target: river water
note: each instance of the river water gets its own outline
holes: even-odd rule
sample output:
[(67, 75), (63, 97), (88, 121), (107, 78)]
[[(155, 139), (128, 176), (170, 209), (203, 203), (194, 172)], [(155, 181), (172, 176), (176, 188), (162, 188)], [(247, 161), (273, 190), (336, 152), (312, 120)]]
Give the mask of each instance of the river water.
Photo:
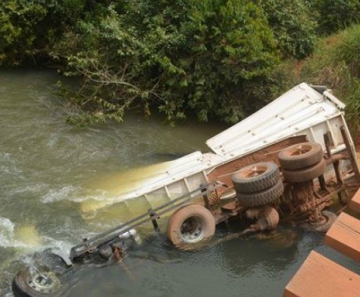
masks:
[[(115, 205), (103, 207), (103, 200), (110, 201), (128, 176), (127, 172), (136, 172), (152, 164), (169, 160), (179, 154), (185, 154), (197, 150), (208, 151), (204, 141), (224, 129), (219, 123), (203, 124), (192, 121), (173, 127), (165, 124), (161, 118), (153, 117), (148, 121), (138, 114), (127, 115), (124, 124), (110, 124), (81, 128), (72, 127), (66, 124), (63, 103), (53, 92), (59, 76), (56, 72), (42, 69), (23, 70), (0, 71), (0, 278), (0, 296), (12, 297), (10, 285), (13, 276), (26, 262), (28, 254), (49, 247), (57, 247), (67, 251), (83, 239), (116, 225), (133, 214), (145, 211), (138, 204), (126, 212)], [(132, 254), (120, 265), (89, 269), (84, 274), (77, 285), (70, 291), (69, 296), (116, 296), (213, 297), (221, 295), (228, 296), (281, 296), (285, 286), (310, 251), (314, 248), (352, 268), (360, 270), (344, 257), (323, 246), (323, 235), (304, 231), (291, 226), (281, 226), (278, 232), (270, 237), (262, 236), (249, 236), (215, 244), (199, 251), (179, 251), (170, 245), (163, 234), (145, 237), (143, 247)], [(236, 230), (236, 224), (221, 226), (216, 236), (219, 238)]]

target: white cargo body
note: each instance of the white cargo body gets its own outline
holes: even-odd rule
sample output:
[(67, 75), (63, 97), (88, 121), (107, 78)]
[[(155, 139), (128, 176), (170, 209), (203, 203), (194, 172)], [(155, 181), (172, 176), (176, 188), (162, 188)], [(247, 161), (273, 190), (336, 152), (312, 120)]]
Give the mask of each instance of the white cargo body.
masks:
[[(346, 147), (340, 128), (344, 127), (352, 152), (355, 156), (355, 149), (348, 130), (343, 114), (344, 104), (336, 98), (327, 90), (321, 93), (306, 83), (301, 83), (249, 117), (208, 140), (206, 143), (213, 152), (203, 153), (198, 151), (164, 164), (159, 170), (152, 172), (151, 176), (138, 181), (134, 189), (122, 193), (111, 203), (135, 199), (147, 200), (150, 206), (156, 206), (158, 201), (162, 203), (167, 200), (172, 200), (181, 195), (192, 192), (202, 184), (210, 182), (208, 175), (216, 168), (226, 163), (293, 136), (304, 135), (308, 141), (320, 143), (325, 151), (324, 134), (329, 132), (332, 144), (331, 152), (336, 153), (345, 149)], [(193, 196), (200, 194), (196, 192)]]

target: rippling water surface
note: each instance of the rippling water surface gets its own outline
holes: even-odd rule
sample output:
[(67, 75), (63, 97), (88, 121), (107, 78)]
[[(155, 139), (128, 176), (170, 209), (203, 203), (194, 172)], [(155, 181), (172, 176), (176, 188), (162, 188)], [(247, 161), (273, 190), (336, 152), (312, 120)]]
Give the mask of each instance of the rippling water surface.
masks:
[[(118, 224), (128, 216), (144, 211), (141, 205), (131, 205), (129, 210), (120, 205), (104, 206), (115, 200), (117, 192), (132, 175), (145, 174), (151, 169), (148, 165), (169, 160), (176, 154), (184, 154), (198, 150), (206, 152), (205, 140), (221, 131), (224, 127), (217, 123), (203, 124), (192, 122), (172, 128), (156, 117), (146, 121), (139, 115), (128, 115), (122, 125), (109, 124), (81, 129), (67, 125), (60, 101), (53, 93), (54, 85), (59, 78), (56, 72), (45, 70), (0, 71), (0, 285), (0, 296), (11, 297), (10, 283), (13, 276), (25, 264), (27, 254), (49, 247), (58, 247), (67, 251), (81, 240)], [(69, 296), (129, 296), (213, 297), (218, 296), (281, 296), (284, 287), (312, 249), (317, 248), (351, 266), (351, 262), (339, 255), (328, 250), (322, 244), (322, 236), (284, 226), (272, 237), (252, 236), (219, 243), (199, 251), (181, 252), (169, 245), (164, 235), (148, 236), (143, 247), (132, 254), (120, 265), (85, 270), (79, 283), (71, 291)], [(231, 225), (220, 228), (217, 239), (232, 232), (236, 226)]]

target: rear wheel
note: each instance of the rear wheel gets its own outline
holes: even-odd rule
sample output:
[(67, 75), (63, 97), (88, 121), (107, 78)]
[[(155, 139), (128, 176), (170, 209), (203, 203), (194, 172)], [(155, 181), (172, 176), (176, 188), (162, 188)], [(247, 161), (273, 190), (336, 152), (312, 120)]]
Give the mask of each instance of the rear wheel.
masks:
[(190, 205), (179, 209), (171, 216), (168, 222), (167, 235), (171, 242), (176, 246), (181, 247), (185, 245), (198, 243), (210, 240), (213, 236), (215, 232), (215, 219), (211, 212), (203, 206), (197, 205)]

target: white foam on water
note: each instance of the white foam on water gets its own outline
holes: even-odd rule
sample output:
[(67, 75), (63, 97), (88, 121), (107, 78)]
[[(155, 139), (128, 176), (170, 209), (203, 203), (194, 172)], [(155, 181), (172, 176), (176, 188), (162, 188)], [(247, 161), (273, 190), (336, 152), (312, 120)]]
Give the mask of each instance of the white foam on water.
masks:
[(18, 175), (23, 172), (21, 170), (17, 168), (16, 160), (12, 159), (12, 157), (10, 153), (8, 153), (0, 152), (0, 159), (2, 164), (0, 167), (0, 172), (7, 175)]
[(11, 159), (11, 154), (9, 153), (0, 152), (0, 157), (2, 160), (6, 160), (10, 161)]
[(79, 189), (80, 188), (72, 185), (69, 186), (66, 186), (62, 188), (54, 190), (55, 189), (52, 189), (46, 194), (41, 197), (41, 201), (44, 203), (51, 203), (64, 200), (69, 200)]
[(98, 201), (102, 201), (107, 199), (107, 192), (103, 190), (99, 191), (94, 191), (96, 192), (88, 195), (81, 194), (83, 195), (73, 195), (75, 196), (69, 199), (74, 202), (79, 203), (86, 201), (90, 201), (94, 200)]
[(7, 165), (4, 165), (0, 166), (0, 172), (5, 174), (8, 175), (17, 175), (22, 173), (22, 171), (18, 169), (15, 165), (5, 166)]
[(14, 234), (15, 224), (10, 221), (10, 220), (6, 218), (0, 217), (0, 246), (2, 246), (6, 247), (10, 246), (13, 239)]
[(57, 145), (59, 141), (60, 137), (59, 133), (51, 133), (48, 138), (48, 139), (46, 143), (46, 147), (50, 148), (51, 149), (56, 148)]
[(27, 185), (22, 185), (21, 187), (14, 185), (13, 186), (17, 188), (12, 189), (9, 191), (9, 195), (13, 195), (25, 193), (36, 193), (46, 188), (48, 188), (48, 185), (43, 183), (33, 183), (35, 184)]

